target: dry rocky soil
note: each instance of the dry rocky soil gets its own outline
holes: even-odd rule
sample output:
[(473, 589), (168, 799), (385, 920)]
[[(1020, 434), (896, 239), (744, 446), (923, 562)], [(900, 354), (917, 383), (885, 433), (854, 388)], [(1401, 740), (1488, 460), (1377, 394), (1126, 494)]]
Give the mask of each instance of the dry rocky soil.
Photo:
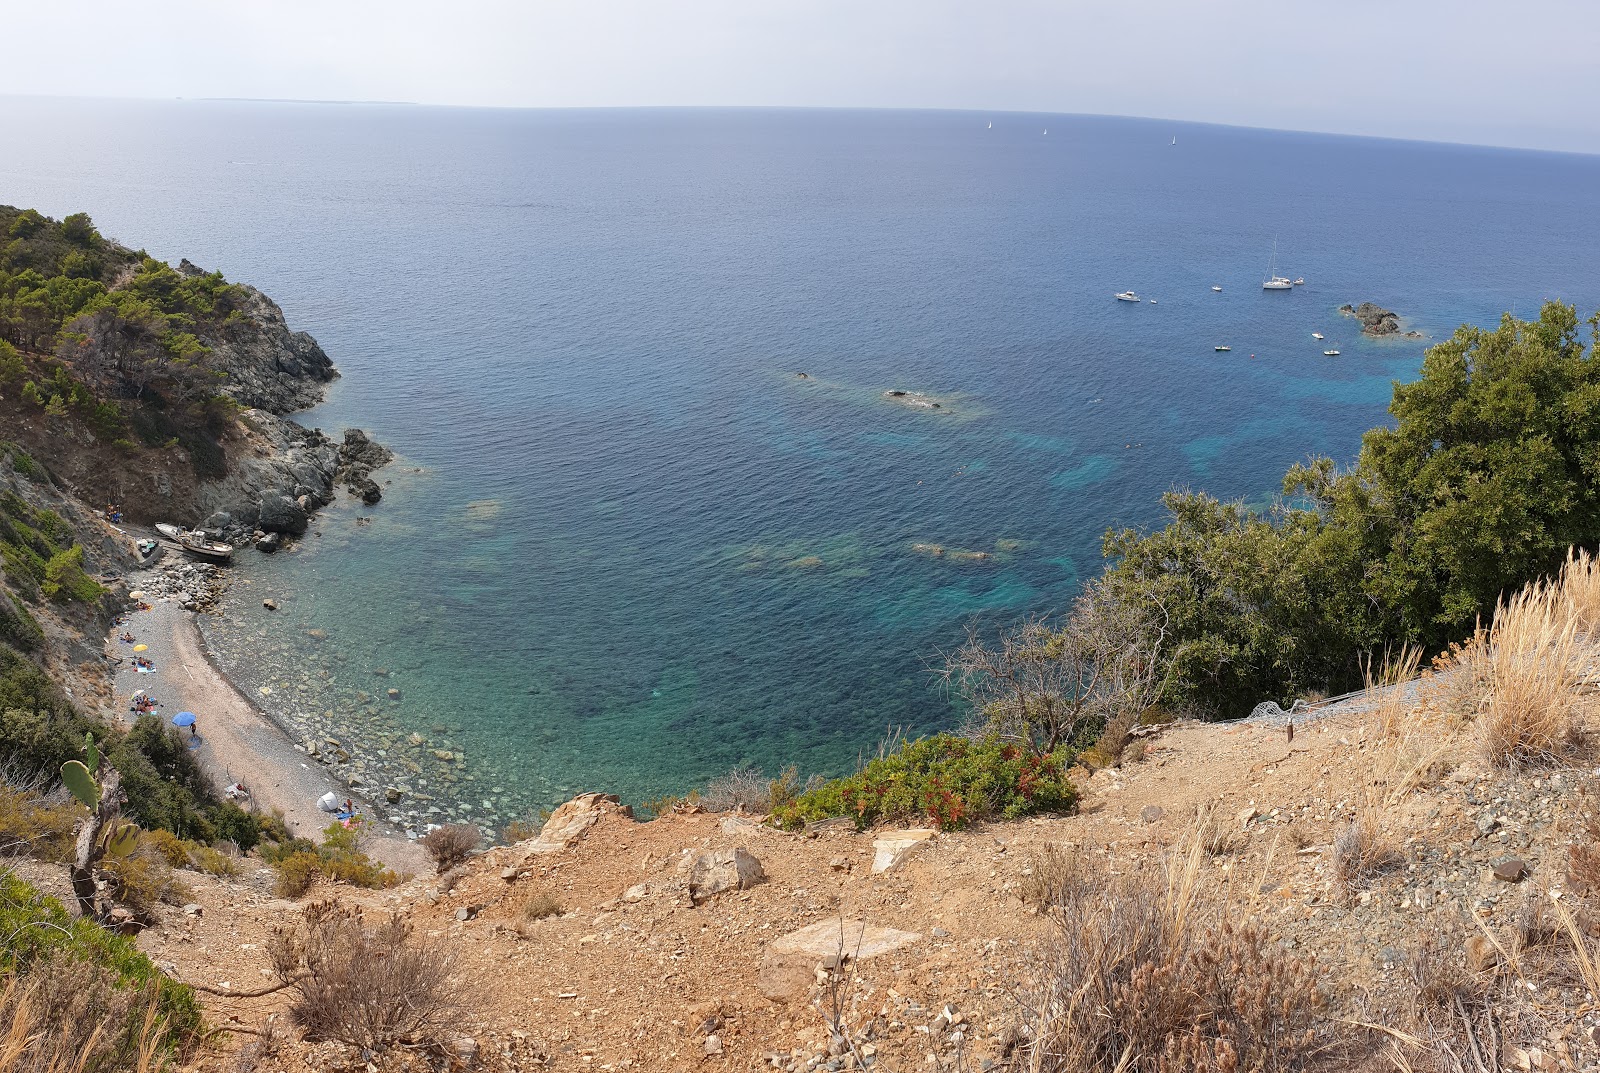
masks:
[[(494, 848), (445, 876), (424, 875), (379, 893), (320, 884), (298, 903), (272, 896), (272, 873), (251, 858), (237, 881), (185, 874), (195, 904), (170, 910), (138, 943), (177, 978), (224, 992), (260, 989), (271, 983), (267, 945), (272, 928), (292, 922), (307, 901), (331, 898), (402, 916), (457, 957), (468, 1000), (448, 1041), (453, 1056), (366, 1058), (339, 1044), (296, 1042), (283, 993), (251, 999), (204, 995), (212, 1024), (242, 1027), (193, 1059), (194, 1070), (362, 1070), (407, 1066), (532, 1070), (851, 1069), (861, 1060), (831, 1038), (823, 1013), (836, 1000), (867, 1063), (887, 1071), (1001, 1066), (1032, 954), (1053, 935), (1050, 923), (1023, 898), (1046, 844), (1061, 846), (1086, 869), (1154, 884), (1204, 825), (1203, 887), (1234, 918), (1264, 925), (1292, 955), (1315, 958), (1330, 996), (1329, 1023), (1371, 1057), (1386, 1040), (1348, 1021), (1398, 1025), (1413, 992), (1408, 959), (1426, 943), (1483, 975), (1523, 973), (1495, 951), (1514, 948), (1532, 906), (1556, 893), (1596, 932), (1566, 871), (1578, 790), (1600, 778), (1594, 768), (1507, 773), (1485, 767), (1465, 730), (1413, 713), (1413, 731), (1398, 740), (1383, 733), (1384, 712), (1335, 709), (1292, 736), (1273, 724), (1178, 725), (1147, 741), (1142, 758), (1086, 777), (1079, 813), (989, 825), (953, 833), (856, 831), (847, 823), (790, 835), (735, 814), (679, 813), (637, 823), (613, 799), (587, 794), (560, 808), (538, 840)], [(1506, 1068), (1600, 1070), (1600, 1007), (1580, 983), (1541, 983), (1530, 974), (1527, 1009), (1503, 1015)], [(1401, 852), (1396, 863), (1359, 890), (1334, 884), (1332, 842), (1358, 816), (1380, 826)], [(530, 921), (524, 906), (551, 895), (561, 912)], [(40, 865), (32, 879), (64, 895), (61, 877)], [(285, 1029), (274, 1037), (256, 1035), (269, 1020)]]

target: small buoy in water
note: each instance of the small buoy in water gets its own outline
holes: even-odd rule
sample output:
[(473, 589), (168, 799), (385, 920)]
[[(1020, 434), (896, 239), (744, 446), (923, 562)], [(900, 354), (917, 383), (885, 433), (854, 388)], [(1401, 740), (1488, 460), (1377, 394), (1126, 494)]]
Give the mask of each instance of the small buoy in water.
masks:
[(660, 689), (652, 689), (651, 694), (652, 698), (658, 698), (662, 695)]

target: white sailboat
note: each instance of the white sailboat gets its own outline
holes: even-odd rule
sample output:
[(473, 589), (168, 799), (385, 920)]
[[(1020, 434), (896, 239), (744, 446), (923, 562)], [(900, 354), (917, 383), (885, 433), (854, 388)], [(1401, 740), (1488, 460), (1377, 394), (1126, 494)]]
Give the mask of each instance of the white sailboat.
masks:
[(1288, 278), (1276, 274), (1276, 262), (1277, 240), (1275, 236), (1272, 259), (1270, 263), (1268, 277), (1264, 279), (1262, 285), (1264, 290), (1291, 290), (1294, 282)]

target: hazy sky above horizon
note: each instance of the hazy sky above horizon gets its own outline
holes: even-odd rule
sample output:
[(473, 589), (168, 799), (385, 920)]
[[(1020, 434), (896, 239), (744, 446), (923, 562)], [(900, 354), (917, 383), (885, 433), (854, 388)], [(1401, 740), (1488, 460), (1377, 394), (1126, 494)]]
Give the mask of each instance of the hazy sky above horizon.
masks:
[(1270, 127), (1600, 152), (1600, 4), (1588, 0), (1286, 0), (1144, 0), (1134, 5), (1070, 0), (591, 0), (576, 4), (534, 0), (276, 0), (247, 4), (199, 0), (54, 0), (15, 7), (4, 16), (9, 42), (0, 72), (0, 94), (123, 97), (250, 97), (523, 107), (682, 105), (892, 107), (1123, 114)]

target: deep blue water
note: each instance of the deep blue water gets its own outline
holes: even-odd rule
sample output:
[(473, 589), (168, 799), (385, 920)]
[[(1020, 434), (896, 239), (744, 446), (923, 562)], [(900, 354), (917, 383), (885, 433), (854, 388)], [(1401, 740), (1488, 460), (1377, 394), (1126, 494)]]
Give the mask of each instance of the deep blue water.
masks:
[[(472, 800), (480, 818), (509, 815), (586, 785), (639, 796), (683, 789), (740, 763), (838, 772), (891, 725), (930, 730), (954, 718), (926, 669), (975, 615), (996, 623), (1065, 607), (1098, 560), (1106, 527), (1158, 523), (1161, 491), (1194, 484), (1224, 497), (1269, 497), (1286, 466), (1315, 452), (1349, 460), (1364, 429), (1384, 419), (1391, 381), (1416, 375), (1424, 342), (1363, 340), (1338, 305), (1375, 299), (1431, 338), (1554, 298), (1600, 307), (1600, 158), (1088, 117), (824, 111), (495, 111), (206, 102), (128, 103), (0, 100), (0, 202), (91, 213), (106, 234), (258, 284), (322, 342), (346, 376), (307, 424), (364, 427), (404, 456), (378, 509), (329, 513), (297, 555), (250, 561), (213, 639), (240, 680), (292, 723), (315, 711), (356, 741), (412, 730), (465, 755), (472, 780), (411, 772), (447, 798)], [(1309, 281), (1289, 294), (1259, 288), (1276, 237), (1280, 271)], [(886, 388), (931, 392), (946, 403), (936, 414), (885, 402)], [(1130, 286), (1159, 304), (1119, 304), (1110, 295)], [(266, 591), (288, 601), (276, 617), (259, 608)], [(394, 684), (400, 704), (361, 700)], [(1324, 359), (1315, 330), (1344, 353)], [(321, 671), (308, 687), (291, 670)]]

